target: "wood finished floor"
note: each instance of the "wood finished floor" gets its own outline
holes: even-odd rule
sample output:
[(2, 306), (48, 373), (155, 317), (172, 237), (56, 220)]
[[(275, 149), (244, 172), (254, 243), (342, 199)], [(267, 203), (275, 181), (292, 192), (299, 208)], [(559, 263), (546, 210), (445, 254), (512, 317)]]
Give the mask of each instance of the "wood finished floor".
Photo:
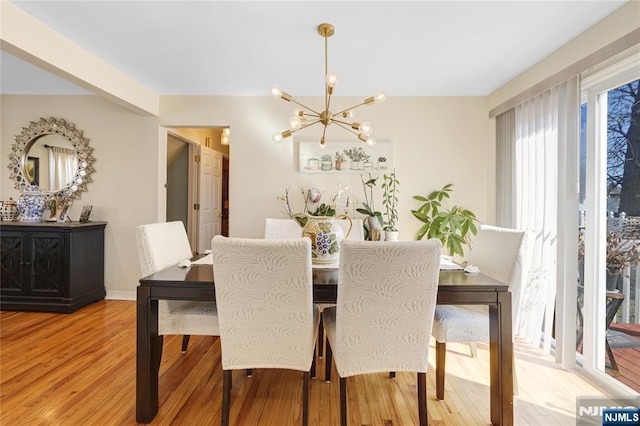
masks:
[[(73, 314), (30, 313), (4, 311), (0, 313), (0, 425), (135, 425), (135, 301), (103, 301), (88, 306)], [(159, 411), (152, 425), (219, 425), (222, 385), (219, 342), (217, 338), (193, 336), (187, 354), (180, 353), (181, 338), (169, 335), (165, 340), (160, 376)], [(560, 369), (537, 349), (516, 344), (516, 362), (519, 390), (514, 402), (515, 422), (520, 425), (575, 425), (575, 398), (579, 395), (601, 395), (600, 391), (580, 376)], [(478, 344), (478, 358), (470, 358), (467, 345), (450, 344), (447, 359), (446, 401), (437, 401), (435, 397), (434, 348), (432, 344), (427, 387), (429, 425), (474, 425), (489, 424), (488, 345)], [(300, 424), (302, 374), (284, 370), (257, 370), (250, 379), (235, 371), (232, 395), (231, 424), (236, 425), (285, 425)], [(418, 425), (416, 399), (417, 389), (414, 374), (399, 373), (394, 381), (381, 374), (348, 378), (348, 400), (350, 425)], [(318, 362), (318, 379), (311, 381), (310, 425), (338, 425), (338, 382), (335, 369), (332, 384), (323, 382), (324, 362)]]

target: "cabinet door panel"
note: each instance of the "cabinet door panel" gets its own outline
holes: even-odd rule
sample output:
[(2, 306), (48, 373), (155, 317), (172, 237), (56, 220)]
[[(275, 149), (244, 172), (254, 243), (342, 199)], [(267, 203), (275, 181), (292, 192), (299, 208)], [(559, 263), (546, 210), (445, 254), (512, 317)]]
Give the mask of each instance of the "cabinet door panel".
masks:
[(31, 274), (32, 278), (31, 287), (31, 293), (36, 294), (61, 294), (63, 290), (64, 275), (64, 238), (62, 234), (56, 233), (39, 233), (37, 234), (31, 234)]
[(3, 236), (0, 240), (0, 290), (5, 293), (14, 292), (18, 293), (22, 291), (24, 282), (23, 275), (25, 263), (25, 243), (24, 234), (12, 232), (3, 232)]

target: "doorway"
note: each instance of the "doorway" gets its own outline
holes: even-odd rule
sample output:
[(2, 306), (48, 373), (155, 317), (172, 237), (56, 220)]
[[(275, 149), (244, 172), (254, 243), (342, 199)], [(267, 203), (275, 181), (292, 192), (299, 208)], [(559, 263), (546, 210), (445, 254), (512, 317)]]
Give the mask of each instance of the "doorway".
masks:
[[(229, 131), (222, 127), (200, 128), (174, 127), (167, 128), (166, 147), (166, 202), (165, 207), (166, 221), (183, 221), (188, 236), (193, 253), (202, 253), (209, 249), (212, 237), (219, 234), (228, 236), (229, 160), (228, 137)], [(223, 132), (227, 138), (222, 138)]]

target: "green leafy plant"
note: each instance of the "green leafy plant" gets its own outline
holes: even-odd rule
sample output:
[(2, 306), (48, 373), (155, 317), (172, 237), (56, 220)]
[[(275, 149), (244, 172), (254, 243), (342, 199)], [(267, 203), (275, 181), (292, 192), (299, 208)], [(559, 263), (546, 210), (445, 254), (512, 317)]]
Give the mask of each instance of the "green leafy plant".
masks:
[(417, 239), (420, 240), (424, 237), (431, 238), (439, 238), (449, 255), (457, 254), (464, 257), (464, 245), (469, 245), (471, 241), (471, 236), (477, 233), (476, 222), (479, 222), (474, 214), (469, 210), (455, 205), (449, 208), (444, 201), (450, 198), (453, 184), (447, 184), (442, 189), (431, 192), (427, 197), (419, 196), (413, 196), (414, 199), (424, 203), (416, 210), (411, 210), (412, 214), (419, 220), (424, 223), (418, 232)]
[(355, 210), (359, 213), (372, 217), (376, 217), (382, 227), (384, 223), (381, 212), (375, 210), (374, 203), (373, 193), (373, 189), (375, 186), (378, 178), (372, 178), (370, 172), (368, 175), (368, 180), (365, 181), (364, 174), (361, 174), (361, 179), (363, 186), (365, 200), (362, 204), (363, 208), (358, 208)]
[(336, 213), (335, 209), (329, 205), (324, 203), (321, 203), (316, 209), (315, 211), (308, 213), (312, 216), (334, 216)]
[(354, 147), (356, 148), (347, 149), (343, 150), (344, 154), (349, 157), (351, 161), (359, 162), (362, 161), (367, 161), (370, 157), (370, 155), (366, 154), (366, 153), (362, 147)]
[(323, 161), (331, 161), (332, 159), (331, 155), (327, 154), (323, 155), (321, 157), (322, 162)]
[(398, 199), (397, 195), (399, 192), (398, 187), (400, 183), (396, 177), (395, 168), (392, 173), (388, 175), (386, 174), (383, 175), (383, 184), (382, 182), (383, 196), (382, 203), (385, 207), (386, 211), (385, 213), (386, 219), (384, 230), (389, 231), (397, 231), (396, 224), (398, 217), (397, 207)]

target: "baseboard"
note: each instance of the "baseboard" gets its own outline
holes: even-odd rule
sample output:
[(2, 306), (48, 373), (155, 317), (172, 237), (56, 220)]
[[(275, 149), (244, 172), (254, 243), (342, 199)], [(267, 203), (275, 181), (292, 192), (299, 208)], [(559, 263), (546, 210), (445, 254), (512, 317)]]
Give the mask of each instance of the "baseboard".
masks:
[(136, 300), (136, 292), (126, 291), (111, 291), (107, 290), (105, 299), (110, 300)]

